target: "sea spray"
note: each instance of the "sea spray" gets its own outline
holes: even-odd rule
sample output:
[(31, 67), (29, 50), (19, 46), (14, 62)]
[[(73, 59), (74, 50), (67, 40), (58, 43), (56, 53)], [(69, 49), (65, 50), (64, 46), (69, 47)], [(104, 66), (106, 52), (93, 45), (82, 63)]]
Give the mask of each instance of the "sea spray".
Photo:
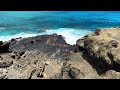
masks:
[(75, 42), (80, 38), (87, 34), (91, 33), (93, 31), (87, 30), (78, 30), (80, 29), (76, 30), (78, 29), (64, 28), (60, 28), (58, 29), (54, 29), (46, 30), (45, 32), (37, 33), (25, 33), (23, 32), (18, 34), (6, 36), (0, 36), (0, 41), (7, 41), (12, 39), (13, 38), (23, 37), (21, 38), (33, 37), (39, 35), (50, 35), (54, 34), (61, 35), (64, 37), (65, 37), (65, 39), (67, 43), (72, 45), (77, 43)]

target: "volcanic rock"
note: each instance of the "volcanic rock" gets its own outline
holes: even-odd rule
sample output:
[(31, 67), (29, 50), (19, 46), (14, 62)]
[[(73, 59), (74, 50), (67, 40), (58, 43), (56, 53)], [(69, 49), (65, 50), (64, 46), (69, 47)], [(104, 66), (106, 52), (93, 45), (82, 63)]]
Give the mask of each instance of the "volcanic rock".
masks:
[(77, 46), (78, 46), (80, 51), (84, 51), (85, 52), (84, 54), (86, 53), (87, 56), (91, 56), (88, 58), (92, 58), (92, 61), (89, 62), (94, 62), (94, 63), (96, 62), (100, 64), (99, 66), (106, 71), (112, 69), (119, 71), (120, 71), (120, 36), (119, 38), (120, 34), (120, 28), (104, 28), (102, 29), (97, 29), (96, 32), (95, 32), (92, 34), (86, 37), (84, 37), (78, 40), (77, 42)]
[(21, 40), (17, 41), (18, 40), (12, 40), (10, 41), (9, 52), (17, 52), (19, 55), (21, 52), (30, 51), (37, 50), (41, 52), (46, 53), (52, 58), (58, 59), (65, 60), (70, 53), (74, 52), (74, 51), (76, 47), (71, 45), (67, 44), (63, 37), (61, 35), (57, 35), (55, 34), (53, 35), (44, 35), (33, 37), (25, 38)]

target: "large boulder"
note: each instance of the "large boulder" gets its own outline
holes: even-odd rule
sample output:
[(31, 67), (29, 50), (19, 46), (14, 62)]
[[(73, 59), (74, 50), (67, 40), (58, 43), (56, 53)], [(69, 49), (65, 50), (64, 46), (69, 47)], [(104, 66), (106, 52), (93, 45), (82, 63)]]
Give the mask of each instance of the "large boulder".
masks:
[(87, 35), (82, 38), (78, 40), (76, 45), (78, 46), (80, 51), (84, 52), (87, 56), (91, 56), (88, 58), (93, 58), (91, 59), (95, 61), (93, 62), (96, 62), (100, 64), (100, 67), (101, 65), (103, 69), (107, 70), (114, 69), (118, 71), (120, 71), (120, 28), (104, 28), (102, 29), (97, 29), (96, 32), (95, 32), (92, 34)]

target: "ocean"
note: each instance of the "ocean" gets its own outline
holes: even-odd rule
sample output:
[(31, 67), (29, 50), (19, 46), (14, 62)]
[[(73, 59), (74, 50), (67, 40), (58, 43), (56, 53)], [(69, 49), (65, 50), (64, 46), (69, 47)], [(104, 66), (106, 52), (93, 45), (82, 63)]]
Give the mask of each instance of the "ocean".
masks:
[(23, 37), (31, 37), (39, 35), (45, 35), (54, 34), (63, 35), (63, 37), (65, 37), (66, 42), (72, 45), (76, 43), (76, 39), (77, 40), (87, 34), (89, 34), (93, 32), (98, 28), (113, 28), (119, 26), (120, 26), (120, 11), (0, 11), (0, 41), (7, 41), (13, 38)]

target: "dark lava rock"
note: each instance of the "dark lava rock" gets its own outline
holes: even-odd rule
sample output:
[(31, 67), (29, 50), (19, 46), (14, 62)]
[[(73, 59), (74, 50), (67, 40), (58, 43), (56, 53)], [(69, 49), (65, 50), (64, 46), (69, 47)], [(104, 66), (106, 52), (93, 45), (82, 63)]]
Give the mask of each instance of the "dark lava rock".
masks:
[(11, 40), (9, 48), (10, 53), (12, 51), (14, 51), (18, 53), (24, 52), (26, 51), (37, 50), (41, 52), (46, 53), (49, 55), (51, 56), (49, 57), (56, 58), (66, 59), (67, 58), (67, 54), (68, 55), (72, 52), (74, 52), (76, 47), (74, 46), (70, 46), (72, 45), (67, 44), (63, 37), (60, 35), (42, 35), (40, 36), (25, 38), (19, 41), (15, 40)]
[(1, 42), (0, 43), (0, 53), (8, 53), (9, 51), (9, 42), (3, 42), (5, 43)]

